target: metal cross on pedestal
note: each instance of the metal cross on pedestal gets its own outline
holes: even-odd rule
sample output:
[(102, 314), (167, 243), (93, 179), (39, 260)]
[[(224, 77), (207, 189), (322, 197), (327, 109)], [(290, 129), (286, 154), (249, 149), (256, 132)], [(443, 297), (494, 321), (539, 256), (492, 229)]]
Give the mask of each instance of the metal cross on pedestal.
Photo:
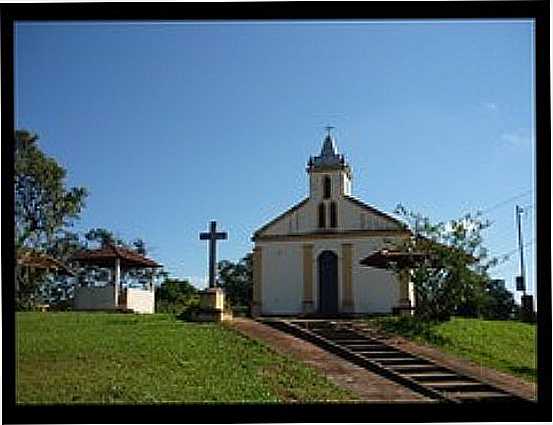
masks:
[(226, 232), (216, 232), (216, 221), (210, 221), (210, 231), (200, 233), (200, 240), (209, 240), (209, 287), (211, 288), (215, 287), (216, 255), (216, 240), (226, 240), (228, 236)]

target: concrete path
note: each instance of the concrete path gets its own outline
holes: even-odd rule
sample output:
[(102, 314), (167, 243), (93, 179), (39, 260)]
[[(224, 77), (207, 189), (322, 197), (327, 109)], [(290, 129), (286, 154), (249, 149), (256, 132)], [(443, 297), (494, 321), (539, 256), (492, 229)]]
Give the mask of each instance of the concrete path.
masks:
[(355, 365), (306, 341), (300, 339), (250, 319), (242, 318), (236, 318), (228, 324), (241, 333), (268, 346), (276, 352), (287, 357), (302, 361), (310, 366), (326, 377), (336, 385), (349, 390), (357, 395), (362, 401), (383, 403), (390, 402), (433, 402), (433, 401), (398, 384)]

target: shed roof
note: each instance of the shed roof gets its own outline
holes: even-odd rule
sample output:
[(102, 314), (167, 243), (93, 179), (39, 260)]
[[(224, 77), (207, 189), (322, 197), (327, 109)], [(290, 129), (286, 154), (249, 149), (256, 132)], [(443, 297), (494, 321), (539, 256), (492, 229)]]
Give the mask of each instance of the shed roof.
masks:
[(28, 248), (21, 248), (17, 254), (17, 264), (22, 266), (45, 270), (52, 269), (70, 276), (75, 276), (75, 273), (66, 265), (61, 261), (44, 253)]
[(76, 253), (71, 257), (71, 261), (77, 261), (86, 264), (95, 265), (103, 267), (113, 267), (115, 259), (119, 258), (123, 267), (128, 267), (149, 268), (147, 267), (157, 268), (163, 266), (152, 260), (127, 248), (121, 247), (108, 243), (100, 248), (92, 250), (83, 250)]
[(432, 257), (431, 254), (420, 252), (405, 252), (394, 250), (381, 249), (359, 261), (361, 265), (385, 269), (391, 269), (394, 263), (401, 267), (412, 266), (423, 261), (424, 260)]

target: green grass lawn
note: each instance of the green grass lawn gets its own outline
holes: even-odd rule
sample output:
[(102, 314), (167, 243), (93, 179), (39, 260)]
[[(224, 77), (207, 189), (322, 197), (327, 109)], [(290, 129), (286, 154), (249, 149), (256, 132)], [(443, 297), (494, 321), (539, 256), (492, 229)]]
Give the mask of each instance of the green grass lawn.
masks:
[(427, 324), (412, 318), (383, 318), (371, 319), (370, 322), (389, 332), (400, 334), (411, 339), (438, 347), (450, 353), (466, 358), (484, 366), (496, 369), (522, 378), (533, 383), (536, 379), (536, 325), (513, 321), (495, 321), (475, 319), (454, 318), (447, 322), (439, 324)]
[(337, 387), (310, 368), (272, 352), (264, 346), (220, 325), (181, 322), (168, 315), (133, 315), (71, 312), (67, 313), (18, 313), (16, 319), (16, 397), (18, 403), (149, 403), (172, 402), (281, 402), (333, 400), (353, 400), (355, 396)]

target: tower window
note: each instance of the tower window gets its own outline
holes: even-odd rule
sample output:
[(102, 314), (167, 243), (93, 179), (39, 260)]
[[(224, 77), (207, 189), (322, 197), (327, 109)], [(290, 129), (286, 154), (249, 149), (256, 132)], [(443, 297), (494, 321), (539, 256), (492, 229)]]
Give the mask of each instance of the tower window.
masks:
[(330, 227), (335, 228), (337, 227), (337, 209), (335, 201), (330, 204)]
[(330, 176), (325, 176), (324, 179), (323, 187), (324, 199), (326, 199), (330, 198), (331, 194), (331, 180)]
[(319, 228), (325, 228), (326, 226), (326, 211), (325, 206), (322, 202), (319, 206), (318, 213), (318, 220)]

